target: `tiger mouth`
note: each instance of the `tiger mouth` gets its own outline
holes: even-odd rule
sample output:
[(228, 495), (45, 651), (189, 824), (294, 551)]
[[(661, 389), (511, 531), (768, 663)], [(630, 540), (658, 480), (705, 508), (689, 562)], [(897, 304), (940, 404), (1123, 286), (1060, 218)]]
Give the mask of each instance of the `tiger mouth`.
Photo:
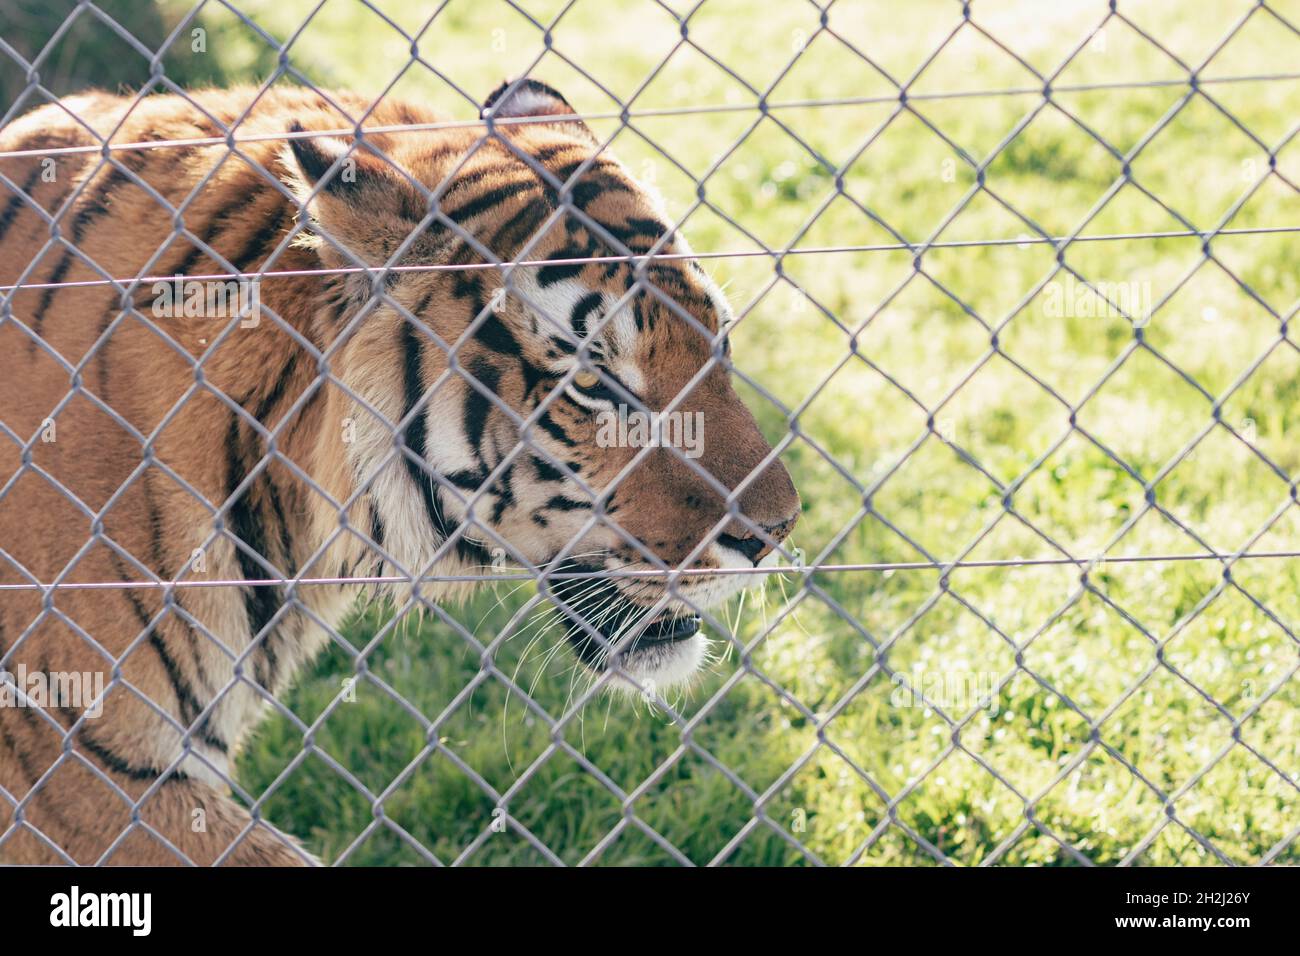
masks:
[(676, 615), (666, 612), (658, 617), (636, 637), (632, 645), (632, 651), (645, 647), (678, 642), (690, 638), (699, 632), (702, 620), (698, 614)]
[[(669, 609), (650, 616), (653, 608), (634, 602), (624, 595), (611, 579), (579, 578), (563, 578), (550, 583), (549, 588), (556, 611), (567, 624), (566, 636), (582, 663), (595, 670), (604, 670), (611, 656), (616, 655), (624, 662), (634, 661), (644, 652), (663, 649), (690, 639), (699, 633), (702, 619), (699, 614)], [(566, 572), (600, 573), (600, 568), (568, 565), (562, 569)]]

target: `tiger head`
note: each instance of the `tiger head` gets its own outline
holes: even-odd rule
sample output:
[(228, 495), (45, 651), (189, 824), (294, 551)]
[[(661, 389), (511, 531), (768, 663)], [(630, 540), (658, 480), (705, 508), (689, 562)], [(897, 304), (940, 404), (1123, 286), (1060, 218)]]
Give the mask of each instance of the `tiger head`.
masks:
[[(436, 131), (367, 134), (361, 142), (295, 133), (283, 155), (287, 180), (311, 215), (311, 245), (328, 268), (397, 266), (382, 276), (355, 270), (337, 281), (335, 312), (321, 311), (340, 337), (335, 375), (355, 398), (356, 439), (348, 445), (352, 475), (371, 501), (371, 538), (401, 573), (475, 574), (509, 560), (544, 573), (540, 587), (567, 618), (569, 639), (585, 666), (663, 688), (689, 679), (707, 654), (699, 613), (737, 592), (748, 579), (709, 570), (751, 568), (775, 554), (796, 523), (801, 504), (790, 477), (730, 383), (729, 305), (669, 223), (658, 198), (631, 178), (555, 90), (532, 80), (503, 85), (485, 102), (478, 125), (435, 124)], [(407, 125), (435, 118), (404, 104), (386, 116)], [(671, 580), (663, 569), (694, 571)]]

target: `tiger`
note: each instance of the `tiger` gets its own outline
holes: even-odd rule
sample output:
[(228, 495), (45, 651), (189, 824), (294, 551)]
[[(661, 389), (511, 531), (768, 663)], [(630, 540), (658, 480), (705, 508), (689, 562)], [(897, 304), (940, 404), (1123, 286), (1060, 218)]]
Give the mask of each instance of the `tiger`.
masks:
[[(590, 673), (657, 693), (691, 681), (709, 651), (700, 615), (740, 591), (744, 570), (779, 560), (803, 507), (789, 472), (733, 386), (732, 308), (668, 216), (661, 196), (630, 174), (559, 91), (530, 77), (497, 87), (473, 120), (456, 121), (418, 102), (288, 86), (137, 95), (90, 91), (40, 105), (0, 129), (0, 663), (11, 698), (0, 713), (0, 860), (15, 863), (278, 866), (319, 864), (299, 839), (276, 828), (232, 795), (232, 763), (259, 723), (358, 602), (388, 586), (418, 610), (457, 601), (502, 567), (523, 568), (566, 622), (569, 649)], [(693, 455), (668, 442), (600, 440), (602, 423), (628, 413), (698, 415), (702, 436)], [(39, 699), (31, 675), (100, 674), (105, 688), (92, 700)], [(241, 285), (226, 304), (193, 292), (225, 280)]]

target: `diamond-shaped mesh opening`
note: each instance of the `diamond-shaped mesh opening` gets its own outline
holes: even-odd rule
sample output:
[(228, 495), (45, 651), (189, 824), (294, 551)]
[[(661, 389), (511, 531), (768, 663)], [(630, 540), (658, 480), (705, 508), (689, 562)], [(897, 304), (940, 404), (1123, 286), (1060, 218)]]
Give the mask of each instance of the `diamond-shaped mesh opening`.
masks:
[[(70, 1), (14, 4), (0, 30), (0, 861), (380, 865), (1115, 865), (1296, 863), (1300, 515), (1297, 497), (1294, 233), (1300, 230), (1295, 9), (1284, 3), (1224, 3), (1187, 18), (1176, 5), (906, 4), (508, 0), (441, 5)], [(698, 413), (701, 440), (636, 441), (628, 415)], [(602, 439), (594, 424), (618, 407), (624, 429)]]

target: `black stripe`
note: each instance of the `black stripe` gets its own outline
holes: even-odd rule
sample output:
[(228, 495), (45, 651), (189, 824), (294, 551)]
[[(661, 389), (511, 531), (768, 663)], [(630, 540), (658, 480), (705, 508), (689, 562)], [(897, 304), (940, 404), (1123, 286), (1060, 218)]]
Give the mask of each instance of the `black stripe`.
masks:
[(474, 339), (489, 349), (502, 354), (513, 355), (521, 354), (518, 342), (510, 330), (495, 313), (489, 312), (474, 333)]
[[(290, 529), (281, 502), (280, 494), (272, 474), (273, 462), (269, 462), (258, 481), (258, 488), (272, 512), (271, 516), (263, 515), (264, 522), (277, 528), (280, 547), (278, 559), (286, 571), (294, 574), (296, 567), (292, 553)], [(294, 350), (290, 355), (271, 389), (254, 405), (251, 394), (241, 403), (260, 424), (269, 430), (279, 426), (280, 421), (273, 421), (274, 413), (284, 398), (297, 371), (300, 353)], [(250, 428), (251, 451), (260, 459), (262, 455), (258, 442), (260, 435)], [(313, 392), (320, 383), (313, 381), (306, 392)], [(302, 392), (295, 401), (301, 400)]]
[[(278, 562), (286, 573), (292, 576), (296, 571), (296, 563), (292, 560), (290, 532), (280, 496), (270, 475), (270, 463), (261, 476), (261, 491), (271, 511), (270, 520), (263, 509), (263, 521), (278, 531), (277, 535), (280, 552)], [(270, 641), (270, 634), (266, 640)]]
[(477, 491), (487, 477), (487, 471), (484, 467), (474, 471), (461, 470), (444, 475), (447, 481), (463, 489), (471, 491)]
[[(268, 421), (270, 415), (274, 410), (287, 390), (288, 384), (295, 374), (298, 360), (298, 351), (293, 351), (285, 364), (271, 389), (267, 393), (250, 411), (253, 417), (267, 430), (272, 430), (272, 423)], [(251, 401), (252, 396), (250, 395), (240, 404), (247, 409)]]
[(487, 306), (483, 298), (482, 280), (477, 276), (466, 272), (456, 273), (453, 282), (453, 295), (458, 298), (467, 298), (471, 300), (471, 314), (476, 315), (481, 314)]
[(521, 357), (520, 362), (520, 368), (524, 381), (524, 398), (530, 397), (539, 384), (552, 379), (556, 377), (544, 369), (535, 365)]
[[(444, 513), (433, 480), (424, 470), (432, 467), (427, 458), (427, 427), (423, 408), (412, 417), (411, 413), (418, 407), (424, 391), (422, 368), (423, 343), (415, 334), (410, 324), (404, 322), (401, 342), (404, 358), (405, 417), (410, 418), (403, 437), (405, 445), (423, 464), (418, 463), (407, 455), (403, 455), (409, 475), (420, 491), (425, 510), (435, 531), (446, 541), (459, 529), (459, 523)], [(474, 563), (486, 563), (490, 557), (485, 549), (461, 536), (456, 541), (456, 552), (462, 559)]]
[(549, 409), (540, 416), (537, 423), (554, 439), (564, 445), (570, 447), (575, 447), (578, 443), (573, 439), (556, 423), (552, 417)]
[[(59, 286), (54, 284), (61, 283), (66, 276), (71, 266), (72, 255), (70, 251), (65, 250), (52, 271), (45, 281), (52, 284), (44, 289), (39, 303), (33, 315), (32, 324), (33, 331), (40, 336), (45, 315), (51, 304), (54, 296), (59, 290)], [(36, 344), (34, 339), (29, 342), (29, 352), (35, 352)]]
[[(588, 206), (598, 198), (616, 193), (634, 193), (632, 186), (620, 177), (598, 168), (589, 168), (567, 191), (571, 204), (581, 210), (586, 211)], [(567, 183), (582, 163), (573, 163), (555, 170), (557, 178)], [(561, 201), (560, 194), (547, 184), (546, 189), (547, 194), (557, 206)]]
[(286, 228), (289, 215), (288, 206), (282, 206), (274, 218), (251, 236), (238, 255), (230, 260), (240, 274), (248, 274), (250, 265), (254, 262), (263, 264), (268, 254), (267, 248), (280, 230)]
[[(245, 212), (256, 199), (242, 194), (237, 200), (224, 207), (210, 218), (201, 240), (216, 252), (215, 244), (220, 237), (220, 227), (236, 215)], [(191, 244), (191, 248), (185, 257), (168, 271), (174, 275), (187, 275), (205, 254), (197, 245)], [(100, 336), (106, 331), (118, 312), (114, 298), (107, 307), (100, 326)], [(141, 286), (134, 304), (138, 311), (145, 311), (152, 297), (150, 288)], [(107, 373), (109, 362), (101, 354), (100, 359), (101, 369), (100, 384), (102, 397), (106, 397)], [(237, 271), (242, 271), (239, 262), (235, 261)], [(221, 264), (210, 258), (214, 266)], [(111, 340), (100, 349), (106, 348), (111, 344)]]
[(588, 175), (584, 177), (570, 189), (573, 205), (584, 212), (596, 199), (618, 192), (631, 192), (630, 187), (618, 180), (607, 176), (593, 177)]
[(618, 170), (617, 164), (611, 159), (599, 157), (593, 159), (587, 155), (580, 159), (556, 167), (552, 172), (562, 182), (567, 182), (584, 164), (588, 164), (583, 173), (584, 177), (590, 176), (595, 177), (604, 175), (607, 179), (611, 170)]
[(525, 191), (536, 188), (537, 184), (535, 179), (525, 179), (509, 183), (492, 189), (446, 213), (447, 217), (457, 224), (462, 224), (468, 219), (487, 212), (511, 197)]
[(546, 482), (559, 482), (565, 480), (565, 475), (558, 469), (551, 465), (540, 457), (533, 455), (531, 459), (539, 480)]
[[(201, 239), (204, 244), (218, 252), (214, 245), (221, 227), (237, 214), (245, 211), (251, 203), (248, 197), (241, 194), (238, 200), (224, 207), (209, 219)], [(191, 244), (191, 249), (184, 259), (171, 270), (172, 274), (187, 275), (205, 253), (197, 244)], [(219, 266), (216, 260), (212, 260), (215, 265)]]
[[(491, 400), (477, 388), (467, 382), (466, 392), (463, 404), (463, 420), (466, 440), (472, 450), (481, 455), (480, 448), (487, 420), (492, 407)], [(468, 371), (487, 391), (496, 393), (499, 381), (499, 373), (497, 369), (481, 358), (471, 362)]]
[[(108, 769), (134, 780), (151, 780), (159, 777), (159, 771), (152, 768), (139, 767), (122, 758), (108, 748), (89, 737), (83, 729), (77, 736), (78, 744), (93, 755)], [(187, 779), (187, 775), (178, 769), (171, 772), (165, 780), (169, 781)]]
[[(573, 259), (589, 259), (599, 251), (594, 238), (588, 235), (584, 242), (574, 235), (570, 237), (570, 243), (546, 256), (550, 260)], [(584, 266), (583, 261), (542, 266), (538, 271), (538, 281), (541, 286), (545, 287), (568, 278), (573, 278), (580, 274)], [(571, 222), (573, 217), (569, 217), (566, 222)]]
[[(117, 188), (130, 183), (128, 176), (115, 166), (109, 169), (96, 187), (88, 195), (83, 194), (84, 198), (73, 221), (72, 239), (73, 245), (78, 245), (83, 237), (85, 229), (96, 220), (109, 212), (109, 202)], [(136, 173), (143, 163), (133, 157), (123, 157), (123, 162), (132, 173)]]
[(489, 163), (460, 173), (442, 194), (440, 202), (444, 202), (459, 192), (491, 176), (503, 176), (521, 173), (519, 162), (501, 162), (493, 164)]
[[(135, 593), (128, 588), (121, 591), (132, 609), (143, 631), (148, 630), (147, 643), (157, 655), (171, 684), (180, 712), (181, 722), (190, 729), (203, 707), (156, 627), (152, 626), (152, 618)], [(213, 735), (205, 720), (194, 732), (206, 743), (225, 753), (228, 748), (227, 744)], [(115, 552), (111, 552), (110, 557), (117, 576), (123, 580), (129, 579), (123, 558)]]
[(591, 292), (580, 299), (574, 307), (571, 316), (571, 323), (575, 333), (580, 338), (585, 338), (588, 330), (588, 319), (602, 303), (604, 297), (598, 292)]
[[(246, 498), (257, 492), (260, 501), (261, 541), (268, 544), (272, 536), (276, 539), (278, 550), (275, 561), (288, 576), (297, 572), (292, 552), (292, 538), (288, 521), (272, 471), (273, 462), (269, 462), (260, 475), (246, 492)], [(287, 390), (297, 368), (298, 352), (293, 352), (286, 363), (272, 388), (250, 411), (265, 428)], [(266, 665), (267, 688), (273, 690), (278, 685), (280, 656), (276, 648), (291, 637), (286, 621), (282, 621), (275, 629), (261, 638), (260, 651)], [(247, 431), (245, 467), (251, 470), (263, 456), (259, 433), (250, 427)], [(274, 591), (281, 593), (279, 599), (270, 601), (272, 605), (283, 603), (281, 587)], [(257, 549), (265, 559), (271, 557), (262, 545)], [(250, 403), (247, 398), (243, 404), (246, 409)], [(252, 590), (272, 590), (267, 587)]]
[[(231, 533), (249, 549), (266, 558), (266, 543), (259, 523), (254, 515), (250, 499), (256, 482), (244, 490), (243, 495), (229, 507), (227, 524)], [(275, 586), (257, 586), (245, 588), (245, 606), (251, 640), (262, 633), (280, 606), (279, 588)], [(232, 495), (249, 468), (244, 455), (239, 418), (234, 414), (227, 437), (228, 464), (227, 487)], [(255, 559), (243, 548), (236, 546), (235, 550), (241, 573), (245, 580), (265, 578), (268, 574)], [(255, 660), (255, 677), (262, 686), (271, 689), (277, 662), (273, 650), (263, 642), (262, 646), (269, 672), (260, 668), (261, 660)]]
[[(215, 252), (221, 252), (216, 247), (224, 226), (237, 216), (245, 215), (266, 190), (255, 182), (252, 193), (242, 193), (232, 202), (224, 206), (209, 218), (200, 240)], [(206, 253), (196, 244), (191, 243), (190, 252), (169, 272), (186, 276)], [(265, 241), (264, 234), (268, 231), (266, 227), (254, 234), (254, 240), (246, 244), (241, 256), (247, 257), (252, 249), (253, 253)], [(272, 226), (272, 236), (274, 226), (284, 222), (284, 207), (281, 206)], [(240, 272), (245, 270), (240, 264), (240, 256), (231, 262)], [(214, 266), (220, 266), (216, 259), (209, 257)], [(254, 214), (260, 216), (261, 212), (254, 209)]]
[[(568, 264), (549, 265), (541, 267), (538, 271), (538, 282), (543, 288), (567, 279), (577, 277), (582, 271), (583, 263), (566, 263)], [(561, 254), (556, 254), (550, 258), (578, 258), (583, 257), (583, 253), (575, 253), (566, 250)]]
[[(331, 305), (328, 325), (333, 328), (339, 328), (344, 324), (350, 300), (341, 294)], [(313, 342), (320, 351), (326, 351), (327, 342), (318, 335), (313, 338)], [(316, 328), (313, 324), (312, 331), (317, 332)]]
[(371, 529), (370, 530), (370, 537), (381, 549), (384, 547), (385, 533), (384, 521), (372, 498), (368, 505)]
[[(182, 722), (187, 729), (191, 727), (202, 708), (176, 661), (172, 656), (158, 631), (154, 629), (150, 634), (148, 643), (155, 651), (163, 665), (178, 701), (181, 711)], [(199, 737), (205, 742), (225, 752), (227, 747), (224, 742), (212, 737), (204, 721), (204, 726), (198, 728)]]
[(512, 256), (535, 232), (544, 220), (552, 212), (552, 208), (538, 198), (528, 203), (516, 214), (506, 221), (492, 237), (488, 246), (502, 256)]
[[(155, 573), (164, 578), (168, 577), (162, 539), (164, 531), (162, 518), (153, 494), (150, 478), (151, 471), (145, 471), (140, 478), (142, 495), (145, 503), (151, 537), (150, 551)], [(178, 625), (188, 639), (198, 684), (208, 695), (208, 679), (201, 652), (202, 644), (193, 627), (181, 617), (177, 616)], [(226, 743), (214, 737), (207, 737), (210, 732), (205, 721), (202, 731), (205, 741), (226, 750)]]
[(541, 147), (536, 149), (530, 154), (532, 159), (541, 164), (546, 164), (560, 154), (577, 149), (583, 150), (585, 156), (588, 148), (581, 144), (572, 142), (565, 142)]
[[(231, 509), (232, 532), (266, 561), (274, 563), (287, 575), (295, 574), (290, 529), (285, 511), (268, 463), (259, 476), (246, 488), (242, 497)], [(282, 601), (280, 586), (260, 586), (247, 589), (246, 604), (250, 619), (250, 637), (256, 637), (276, 613)], [(258, 434), (250, 428), (245, 431), (237, 421), (233, 438), (238, 444), (238, 452), (245, 474), (256, 466), (262, 458)], [(274, 648), (274, 639), (280, 636), (278, 630), (262, 636), (260, 643), (269, 669), (266, 674), (269, 690), (275, 682), (278, 656)], [(251, 555), (238, 551), (241, 572), (245, 578), (265, 578), (269, 573)], [(272, 538), (279, 547), (273, 556), (269, 548)], [(263, 414), (269, 414), (273, 406), (266, 406)]]
[(31, 172), (20, 188), (23, 195), (16, 194), (11, 197), (0, 214), (0, 242), (6, 233), (14, 221), (19, 211), (28, 201), (23, 197), (32, 190), (40, 176), (41, 168), (38, 164)]
[(491, 518), (492, 524), (499, 524), (505, 512), (515, 501), (512, 483), (515, 464), (512, 462), (494, 485), (492, 490), (498, 497), (493, 507)]
[(670, 231), (666, 225), (654, 219), (629, 217), (622, 224), (602, 223), (604, 229), (630, 247), (638, 244), (636, 240), (648, 240), (639, 244), (641, 248), (632, 251), (648, 252), (650, 247), (665, 237)]
[(563, 511), (584, 510), (589, 510), (593, 506), (589, 501), (579, 501), (560, 496), (553, 496), (547, 502), (545, 507), (551, 509)]
[[(70, 243), (72, 247), (80, 247), (85, 231), (95, 220), (109, 212), (108, 202), (119, 186), (127, 185), (131, 182), (123, 171), (114, 165), (87, 197), (84, 193), (82, 203), (73, 220)], [(54, 286), (45, 289), (32, 320), (32, 330), (40, 337), (44, 320), (58, 287)], [(72, 265), (73, 251), (66, 248), (46, 283), (61, 283)], [(135, 154), (128, 154), (120, 161), (133, 173), (138, 173), (147, 157)], [(36, 339), (32, 338), (28, 344), (29, 355), (36, 352)]]
[[(427, 463), (427, 427), (424, 408), (419, 406), (424, 391), (422, 370), (423, 344), (409, 323), (403, 322), (401, 347), (404, 360), (404, 386), (405, 400), (404, 417), (410, 416), (403, 437), (406, 446), (419, 460)], [(410, 477), (420, 491), (426, 512), (435, 529), (445, 540), (449, 532), (430, 476), (408, 455), (403, 455), (404, 461)]]

